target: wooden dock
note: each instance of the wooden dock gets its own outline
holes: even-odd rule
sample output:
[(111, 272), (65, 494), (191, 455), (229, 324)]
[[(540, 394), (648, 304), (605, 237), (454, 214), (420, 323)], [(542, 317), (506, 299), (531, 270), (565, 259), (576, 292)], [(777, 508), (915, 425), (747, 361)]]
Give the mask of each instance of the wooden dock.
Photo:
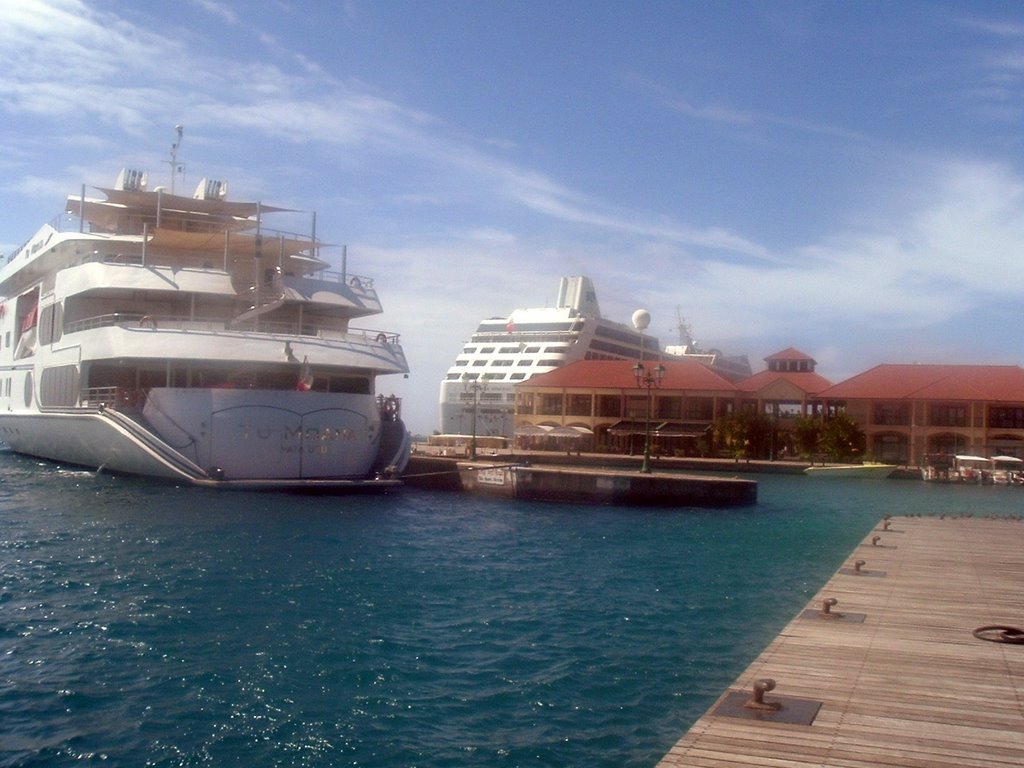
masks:
[[(1024, 767), (1024, 633), (1024, 568), (1024, 523), (1018, 519), (900, 517), (882, 521), (823, 588), (659, 763), (659, 767), (737, 768), (741, 766), (867, 768)], [(774, 680), (774, 688), (763, 684), (760, 698), (769, 708), (748, 707), (756, 681)], [(821, 615), (829, 597), (837, 601), (828, 611), (832, 618)], [(1009, 628), (988, 630), (975, 635), (975, 630), (992, 625)]]

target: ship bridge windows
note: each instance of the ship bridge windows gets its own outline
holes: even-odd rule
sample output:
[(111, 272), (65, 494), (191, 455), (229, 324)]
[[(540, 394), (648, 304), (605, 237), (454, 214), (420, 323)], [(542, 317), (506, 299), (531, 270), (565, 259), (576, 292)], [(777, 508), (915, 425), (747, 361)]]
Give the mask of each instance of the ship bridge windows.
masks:
[(595, 339), (591, 342), (590, 349), (605, 352), (616, 356), (621, 359), (632, 359), (638, 356), (638, 350), (634, 347), (625, 347)]

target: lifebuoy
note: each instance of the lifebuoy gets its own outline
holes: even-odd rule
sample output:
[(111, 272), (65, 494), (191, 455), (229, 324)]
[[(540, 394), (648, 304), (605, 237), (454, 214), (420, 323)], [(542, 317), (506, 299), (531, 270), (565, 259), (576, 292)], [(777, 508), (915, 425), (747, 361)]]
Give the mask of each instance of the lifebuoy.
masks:
[(139, 323), (139, 327), (143, 328), (148, 327), (153, 329), (157, 329), (157, 324), (154, 318), (148, 315), (145, 315), (140, 318)]
[(388, 343), (388, 339), (386, 333), (380, 332), (376, 337), (376, 342), (385, 344)]

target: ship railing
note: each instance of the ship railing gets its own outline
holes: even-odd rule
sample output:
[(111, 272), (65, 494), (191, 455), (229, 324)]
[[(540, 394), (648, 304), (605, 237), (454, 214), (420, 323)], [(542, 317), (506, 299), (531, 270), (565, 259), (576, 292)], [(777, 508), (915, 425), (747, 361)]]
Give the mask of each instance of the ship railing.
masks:
[(395, 345), (399, 344), (400, 337), (398, 333), (377, 329), (351, 327), (345, 332), (305, 325), (294, 322), (268, 321), (255, 318), (243, 323), (230, 323), (221, 318), (215, 319), (206, 319), (127, 312), (115, 312), (66, 323), (62, 333), (67, 334), (106, 327), (119, 327), (127, 329), (171, 330), (188, 332), (223, 333), (235, 335), (245, 334), (355, 340)]
[(524, 331), (512, 330), (503, 332), (478, 332), (473, 334), (471, 341), (475, 343), (514, 343), (523, 342), (527, 343), (550, 342), (567, 342), (578, 336), (574, 331)]
[(84, 407), (117, 407), (119, 400), (124, 398), (120, 394), (122, 388), (114, 386), (102, 386), (83, 389), (80, 394), (80, 404)]
[[(223, 272), (219, 265), (211, 263), (208, 256), (196, 256), (190, 260), (182, 258), (181, 252), (166, 255), (163, 259), (158, 251), (150, 251), (146, 260), (146, 266), (156, 268), (164, 267), (175, 268), (191, 263), (193, 269), (206, 269)], [(371, 276), (359, 275), (329, 269), (315, 270), (316, 279), (326, 282), (334, 282), (346, 284), (357, 291), (368, 292), (374, 289), (374, 280)], [(137, 267), (143, 265), (142, 255), (138, 253), (130, 253), (98, 250), (83, 257), (83, 263), (100, 263), (118, 266), (130, 266)], [(285, 274), (283, 285), (287, 285), (289, 275)]]

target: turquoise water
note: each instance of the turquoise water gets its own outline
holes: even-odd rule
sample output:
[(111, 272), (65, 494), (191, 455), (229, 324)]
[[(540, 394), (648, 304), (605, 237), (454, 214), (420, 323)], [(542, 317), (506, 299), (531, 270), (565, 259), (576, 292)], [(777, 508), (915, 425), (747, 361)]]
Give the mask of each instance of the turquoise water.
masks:
[(0, 452), (0, 766), (652, 766), (820, 587), (885, 513), (1021, 513), (1024, 493), (1017, 488), (931, 486), (912, 481), (828, 481), (760, 476), (759, 505), (735, 510), (658, 510), (525, 504), (408, 489), (389, 495), (352, 497), (211, 492), (69, 470)]

